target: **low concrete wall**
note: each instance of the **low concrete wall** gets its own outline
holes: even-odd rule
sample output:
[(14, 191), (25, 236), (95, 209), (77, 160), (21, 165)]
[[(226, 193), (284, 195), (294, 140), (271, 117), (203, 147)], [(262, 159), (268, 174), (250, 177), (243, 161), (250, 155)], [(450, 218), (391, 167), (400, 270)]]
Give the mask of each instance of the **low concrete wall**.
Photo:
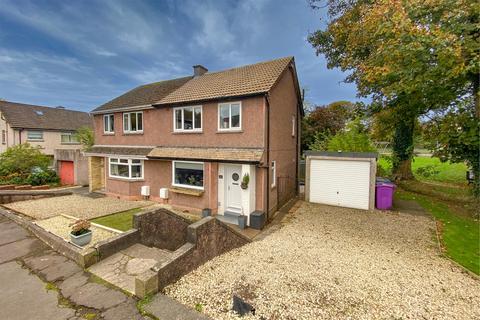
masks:
[(141, 243), (147, 246), (152, 246), (173, 251), (181, 247), (187, 240), (187, 229), (191, 222), (187, 219), (165, 209), (158, 209), (136, 214), (133, 219), (133, 224), (135, 229), (139, 230)]
[(6, 190), (4, 191), (0, 191), (0, 204), (5, 204), (20, 201), (31, 200), (45, 198), (55, 197), (60, 196), (70, 195), (73, 193), (69, 191), (57, 192), (59, 191), (34, 191), (30, 190), (26, 191)]
[(97, 251), (98, 256), (98, 260), (102, 260), (114, 254), (135, 244), (140, 242), (140, 232), (136, 229), (132, 229), (113, 237), (108, 239), (97, 243), (95, 247)]
[(37, 237), (44, 242), (54, 250), (71, 259), (83, 268), (87, 268), (98, 261), (98, 255), (95, 249), (91, 248), (85, 249), (83, 250), (67, 242), (55, 235), (38, 226), (31, 221), (21, 217), (9, 211), (0, 208), (0, 214), (19, 224), (31, 232)]
[(206, 217), (188, 227), (188, 243), (178, 249), (173, 256), (171, 260), (157, 264), (153, 269), (157, 272), (158, 286), (157, 290), (162, 290), (169, 284), (173, 283), (183, 276), (209, 260), (219, 255), (244, 245), (250, 241), (220, 221), (212, 217)]

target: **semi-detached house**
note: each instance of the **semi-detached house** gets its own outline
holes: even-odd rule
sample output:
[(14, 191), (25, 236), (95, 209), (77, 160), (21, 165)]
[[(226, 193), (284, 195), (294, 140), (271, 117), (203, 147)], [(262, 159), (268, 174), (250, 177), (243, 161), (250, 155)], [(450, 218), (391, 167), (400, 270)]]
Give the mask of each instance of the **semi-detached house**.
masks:
[[(288, 57), (211, 73), (205, 67), (198, 65), (193, 67), (193, 75), (140, 86), (92, 110), (96, 143), (89, 153), (90, 185), (91, 191), (100, 190), (110, 195), (130, 199), (139, 199), (146, 195), (153, 200), (168, 204), (183, 210), (198, 211), (208, 207), (215, 214), (231, 217), (242, 214), (249, 216), (254, 210), (271, 214), (297, 194), (298, 163), (300, 147), (299, 126), (303, 111), (294, 58)], [(248, 186), (242, 185), (247, 175), (249, 179)]]

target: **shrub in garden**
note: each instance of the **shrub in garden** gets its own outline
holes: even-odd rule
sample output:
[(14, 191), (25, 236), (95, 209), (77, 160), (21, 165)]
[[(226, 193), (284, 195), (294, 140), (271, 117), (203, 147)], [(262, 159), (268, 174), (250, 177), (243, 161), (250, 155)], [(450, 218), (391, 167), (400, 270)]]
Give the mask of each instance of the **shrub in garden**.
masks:
[(56, 184), (60, 182), (60, 179), (55, 171), (50, 169), (38, 171), (36, 171), (30, 174), (26, 180), (27, 183), (35, 186), (35, 185)]
[(419, 175), (425, 178), (428, 178), (438, 174), (440, 172), (436, 166), (434, 165), (428, 165), (421, 167), (417, 168), (415, 172)]
[(32, 170), (35, 168), (46, 170), (50, 163), (50, 158), (44, 154), (36, 147), (34, 147), (27, 143), (11, 146), (4, 152), (0, 154), (0, 177), (7, 177), (15, 174), (24, 178), (31, 174)]
[(361, 119), (355, 119), (347, 125), (345, 129), (334, 136), (328, 141), (328, 151), (358, 152), (373, 152), (377, 150), (370, 139), (369, 135), (366, 133), (360, 120)]

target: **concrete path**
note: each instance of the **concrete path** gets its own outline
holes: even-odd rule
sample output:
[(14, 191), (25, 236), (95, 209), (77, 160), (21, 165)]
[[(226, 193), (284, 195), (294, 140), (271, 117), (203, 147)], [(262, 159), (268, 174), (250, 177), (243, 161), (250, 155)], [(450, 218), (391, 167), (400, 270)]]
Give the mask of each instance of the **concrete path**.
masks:
[(18, 320), (47, 319), (118, 319), (130, 320), (149, 319), (141, 316), (136, 307), (136, 300), (119, 291), (100, 283), (73, 262), (51, 250), (44, 244), (20, 226), (0, 215), (0, 282), (2, 290), (0, 292), (0, 319)]
[(135, 244), (95, 264), (89, 268), (90, 272), (112, 284), (124, 290), (133, 294), (135, 293), (135, 278), (149, 269), (159, 262), (169, 260), (172, 253), (169, 251), (151, 247), (148, 247), (141, 244)]

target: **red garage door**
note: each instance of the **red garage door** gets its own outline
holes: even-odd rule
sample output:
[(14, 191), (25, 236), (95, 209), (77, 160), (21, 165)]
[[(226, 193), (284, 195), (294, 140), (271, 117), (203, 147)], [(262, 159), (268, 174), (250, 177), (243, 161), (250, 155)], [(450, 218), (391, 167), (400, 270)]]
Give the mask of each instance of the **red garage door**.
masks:
[(64, 185), (73, 185), (74, 183), (74, 165), (73, 161), (59, 161), (60, 165), (60, 170), (59, 168), (61, 184)]

